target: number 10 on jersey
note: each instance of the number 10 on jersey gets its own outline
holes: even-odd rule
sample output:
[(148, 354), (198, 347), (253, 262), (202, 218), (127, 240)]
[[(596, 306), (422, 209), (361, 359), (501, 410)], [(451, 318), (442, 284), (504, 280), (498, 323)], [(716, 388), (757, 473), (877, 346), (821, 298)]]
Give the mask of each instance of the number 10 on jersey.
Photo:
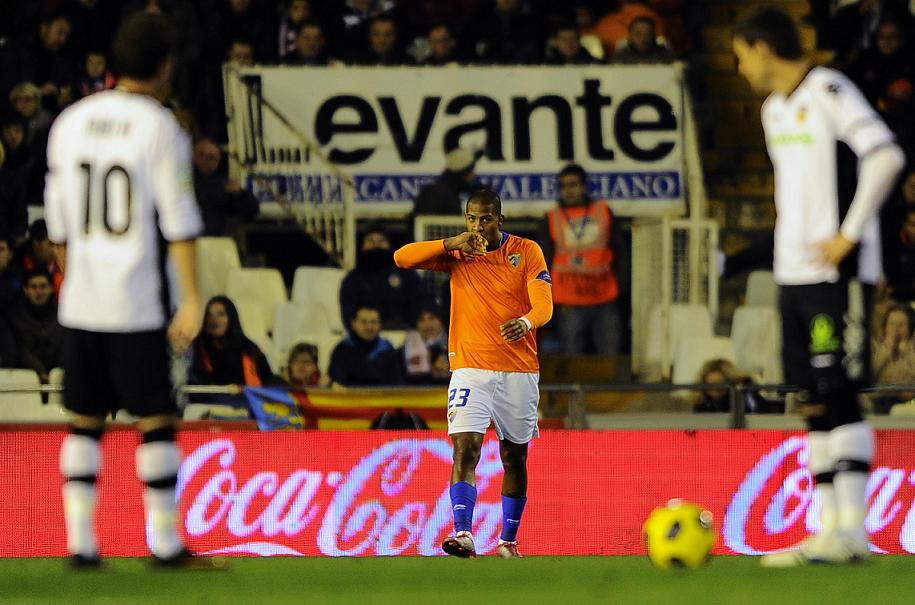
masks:
[[(88, 236), (96, 227), (101, 226), (108, 234), (117, 236), (124, 235), (130, 227), (130, 218), (132, 197), (130, 175), (124, 167), (116, 164), (112, 166), (104, 173), (101, 184), (101, 195), (99, 196), (93, 182), (93, 178), (97, 173), (92, 164), (83, 161), (79, 167), (84, 171), (86, 180), (85, 199), (85, 214), (84, 231)], [(113, 202), (118, 204), (115, 213), (120, 216), (120, 226), (114, 226), (110, 213), (110, 206)], [(100, 213), (94, 209), (93, 198), (101, 198), (102, 209)], [(99, 213), (101, 217), (101, 225), (99, 225)]]

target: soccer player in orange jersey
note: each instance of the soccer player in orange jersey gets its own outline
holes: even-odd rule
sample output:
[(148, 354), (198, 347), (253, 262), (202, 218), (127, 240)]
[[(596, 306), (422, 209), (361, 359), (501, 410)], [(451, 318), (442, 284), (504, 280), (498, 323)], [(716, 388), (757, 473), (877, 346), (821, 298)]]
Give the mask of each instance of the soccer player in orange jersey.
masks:
[(551, 282), (542, 251), (536, 242), (502, 232), (501, 199), (489, 190), (476, 190), (467, 201), (465, 216), (467, 231), (451, 238), (408, 244), (393, 255), (397, 266), (450, 272), (452, 297), (449, 342), (449, 357), (452, 376), (449, 387), (448, 424), (454, 447), (450, 492), (456, 533), (444, 541), (442, 550), (451, 555), (470, 558), (476, 555), (472, 532), (473, 509), (476, 501), (475, 470), (480, 457), (484, 435), (492, 421), (499, 439), (504, 472), (502, 487), (503, 526), (497, 551), (504, 558), (520, 557), (516, 537), (526, 500), (528, 443), (538, 433), (537, 418), (539, 369), (535, 330), (549, 321), (552, 315)]

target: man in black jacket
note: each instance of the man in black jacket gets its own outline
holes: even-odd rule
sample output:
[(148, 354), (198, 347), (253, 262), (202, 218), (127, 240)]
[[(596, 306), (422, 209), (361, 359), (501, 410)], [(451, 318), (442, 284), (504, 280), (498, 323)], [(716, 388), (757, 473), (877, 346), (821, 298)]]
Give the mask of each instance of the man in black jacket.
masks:
[(465, 198), (473, 190), (476, 176), (475, 167), (478, 156), (465, 149), (457, 148), (446, 154), (445, 170), (434, 182), (423, 187), (416, 198), (411, 218), (411, 224), (417, 215), (463, 215), (463, 205), (462, 194)]
[(332, 382), (346, 386), (395, 385), (404, 383), (400, 358), (390, 341), (380, 336), (381, 322), (379, 309), (363, 304), (357, 310), (354, 318), (350, 323), (350, 332), (334, 349), (331, 355), (329, 374)]

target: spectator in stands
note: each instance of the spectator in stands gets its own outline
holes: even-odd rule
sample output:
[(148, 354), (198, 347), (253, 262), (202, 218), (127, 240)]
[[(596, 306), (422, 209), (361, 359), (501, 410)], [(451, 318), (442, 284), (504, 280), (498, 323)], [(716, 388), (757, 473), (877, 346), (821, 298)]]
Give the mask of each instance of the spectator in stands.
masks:
[(412, 63), (401, 47), (399, 37), (397, 24), (391, 16), (381, 15), (372, 19), (369, 25), (367, 50), (361, 54), (354, 55), (354, 63), (365, 65), (396, 66)]
[(288, 55), (295, 52), (302, 25), (307, 21), (313, 17), (309, 0), (286, 0), (285, 7), (283, 15), (280, 21), (278, 34), (279, 38), (278, 56), (281, 61), (285, 59)]
[[(693, 411), (697, 413), (720, 413), (729, 412), (731, 408), (731, 399), (728, 387), (732, 385), (752, 385), (753, 381), (751, 377), (737, 368), (731, 361), (721, 358), (717, 358), (708, 361), (703, 365), (696, 380), (698, 384), (721, 384), (723, 388), (709, 389), (694, 393), (693, 400)], [(746, 411), (752, 413), (782, 413), (784, 409), (784, 402), (770, 401), (761, 396), (758, 390), (751, 389), (743, 391)]]
[(898, 20), (884, 20), (878, 26), (874, 36), (874, 42), (869, 48), (861, 52), (848, 68), (848, 74), (860, 88), (872, 105), (883, 111), (877, 104), (886, 93), (892, 82), (902, 79), (911, 81), (915, 75), (915, 65), (910, 61), (911, 49), (909, 43), (909, 34)]
[(55, 296), (59, 296), (60, 288), (63, 280), (63, 276), (54, 253), (54, 246), (49, 239), (45, 219), (37, 219), (29, 227), (29, 237), (17, 250), (18, 263), (23, 274), (27, 274), (33, 271), (38, 270), (47, 272), (50, 276)]
[(604, 356), (618, 354), (621, 346), (621, 325), (617, 303), (619, 287), (615, 262), (619, 255), (618, 247), (620, 240), (618, 224), (606, 200), (593, 200), (587, 193), (587, 176), (582, 167), (576, 164), (568, 164), (558, 175), (560, 194), (558, 207), (548, 212), (541, 224), (539, 239), (552, 277), (555, 312), (563, 353), (573, 355), (583, 354), (590, 343), (593, 351)]
[(428, 48), (428, 55), (420, 61), (420, 64), (426, 66), (443, 66), (462, 62), (458, 52), (458, 46), (457, 39), (451, 27), (448, 24), (440, 23), (434, 25), (429, 28), (427, 36)]
[(420, 279), (415, 271), (398, 268), (394, 265), (390, 241), (386, 233), (378, 229), (371, 229), (364, 234), (360, 245), (356, 267), (345, 276), (340, 288), (340, 302), (343, 325), (350, 325), (354, 319), (359, 308), (368, 305), (379, 310), (382, 320), (388, 329), (407, 329), (413, 325), (423, 303), (422, 297), (417, 294), (421, 291)]
[(202, 137), (194, 146), (194, 184), (195, 192), (205, 225), (205, 234), (211, 236), (220, 236), (229, 235), (235, 238), (240, 249), (244, 249), (244, 224), (256, 217), (259, 211), (259, 204), (253, 194), (243, 188), (236, 180), (226, 177), (220, 169), (222, 161), (222, 150), (211, 140)]
[(225, 296), (215, 296), (209, 300), (206, 306), (202, 330), (192, 343), (188, 380), (190, 384), (213, 385), (231, 385), (262, 386), (275, 381), (266, 358), (257, 345), (245, 336), (241, 326), (237, 310), (233, 302)]
[(7, 313), (18, 301), (21, 296), (22, 288), (22, 281), (21, 276), (12, 262), (13, 258), (13, 243), (9, 235), (0, 233), (0, 316), (4, 317)]
[(251, 0), (221, 0), (215, 12), (204, 21), (206, 28), (204, 35), (204, 62), (212, 64), (221, 62), (232, 40), (246, 40), (251, 42), (256, 60), (269, 62), (275, 60), (277, 53), (276, 33), (279, 29), (276, 23), (276, 16), (270, 4)]
[[(896, 301), (909, 302), (915, 301), (915, 206), (907, 206), (903, 223), (899, 233), (900, 245), (898, 254), (888, 256), (885, 271), (890, 294)], [(909, 183), (915, 180), (915, 171), (911, 171), (903, 188), (910, 187), (915, 191), (915, 182)]]
[(645, 17), (651, 19), (653, 24), (656, 24), (657, 35), (665, 36), (666, 30), (658, 14), (644, 3), (638, 0), (621, 0), (618, 10), (608, 14), (599, 20), (592, 31), (602, 42), (605, 52), (605, 57), (613, 59), (619, 45), (629, 37), (631, 24), (636, 18)]
[(9, 320), (17, 343), (21, 367), (35, 370), (42, 383), (47, 383), (50, 370), (58, 365), (63, 343), (63, 329), (57, 321), (57, 304), (53, 291), (50, 274), (41, 269), (37, 269), (26, 274), (23, 283), (23, 297), (9, 313)]
[(433, 307), (426, 307), (421, 311), (417, 320), (415, 329), (407, 332), (404, 343), (403, 350), (407, 382), (417, 384), (447, 384), (450, 379), (450, 366), (448, 356), (448, 335), (441, 317), (437, 309)]
[(624, 46), (616, 51), (612, 62), (620, 64), (662, 64), (671, 63), (675, 58), (671, 50), (665, 45), (658, 43), (655, 28), (655, 23), (650, 17), (643, 16), (634, 18), (630, 25), (628, 38)]
[(284, 62), (291, 65), (304, 65), (317, 66), (330, 64), (331, 60), (327, 52), (324, 27), (319, 21), (306, 21), (299, 29), (294, 51), (286, 55)]
[(903, 149), (909, 158), (915, 157), (915, 102), (915, 84), (912, 79), (899, 78), (888, 85), (883, 95), (877, 100), (876, 107), (880, 112), (886, 123), (896, 136), (898, 143)]
[(349, 334), (333, 349), (328, 372), (333, 383), (345, 386), (361, 386), (394, 385), (403, 383), (402, 369), (399, 356), (391, 343), (380, 335), (382, 325), (380, 311), (372, 306), (365, 304), (359, 306), (350, 324)]
[(366, 51), (369, 25), (375, 17), (392, 13), (397, 7), (398, 3), (394, 0), (347, 0), (342, 19), (344, 28), (343, 37), (343, 47), (352, 56), (359, 56)]
[(249, 40), (237, 40), (232, 41), (227, 52), (227, 61), (234, 66), (250, 66), (255, 64), (253, 47)]
[(292, 347), (289, 352), (286, 363), (282, 370), (282, 377), (291, 387), (302, 389), (313, 387), (326, 386), (327, 382), (320, 372), (318, 365), (318, 350), (316, 346), (310, 343), (300, 342)]
[(423, 187), (416, 198), (411, 216), (411, 225), (416, 215), (463, 215), (464, 209), (464, 203), (467, 197), (475, 188), (476, 175), (475, 168), (479, 156), (471, 151), (461, 148), (456, 148), (446, 154), (444, 172), (434, 182)]
[(582, 65), (600, 62), (582, 46), (580, 30), (574, 21), (567, 21), (561, 23), (556, 27), (547, 47), (545, 60), (546, 64), (563, 65)]
[(42, 95), (42, 104), (54, 113), (72, 101), (72, 83), (76, 80), (77, 72), (76, 61), (67, 46), (71, 31), (70, 18), (63, 12), (51, 12), (42, 17), (36, 35), (22, 39), (13, 39), (14, 46), (5, 57), (4, 65), (0, 65), (0, 92), (5, 99), (13, 83), (27, 81), (37, 83)]
[[(872, 343), (872, 377), (875, 385), (902, 385), (915, 383), (915, 347), (913, 347), (912, 330), (915, 320), (912, 308), (906, 305), (896, 303), (889, 306), (886, 310), (880, 330)], [(874, 412), (887, 413), (892, 405), (912, 399), (915, 393), (897, 393), (876, 393), (869, 396)]]
[(69, 41), (69, 46), (75, 57), (83, 57), (93, 49), (108, 49), (121, 12), (120, 1), (112, 0), (79, 0), (69, 2), (67, 13), (70, 18), (72, 29)]
[(53, 117), (51, 113), (41, 105), (41, 91), (36, 85), (30, 82), (21, 82), (12, 89), (9, 96), (10, 104), (18, 115), (25, 121), (26, 127), (25, 140), (28, 145), (32, 145), (37, 141), (41, 144), (46, 144), (47, 136)]
[(78, 92), (81, 97), (89, 96), (94, 93), (114, 88), (115, 82), (115, 77), (108, 68), (107, 59), (105, 53), (100, 50), (91, 50), (85, 55), (84, 66), (81, 78), (78, 84)]
[(0, 119), (0, 231), (8, 234), (15, 240), (25, 235), (28, 222), (27, 207), (27, 185), (31, 167), (31, 162), (25, 143), (25, 124), (21, 117), (13, 112), (9, 112)]
[(875, 40), (874, 36), (881, 22), (888, 19), (909, 20), (908, 11), (902, 2), (894, 0), (861, 0), (846, 5), (838, 9), (832, 18), (830, 26), (820, 31), (826, 35), (817, 41), (821, 48), (831, 48), (835, 50), (833, 65), (839, 69), (846, 69), (855, 62), (864, 51), (870, 49)]
[(475, 47), (478, 60), (485, 63), (500, 64), (523, 64), (538, 63), (541, 59), (545, 36), (541, 26), (542, 21), (523, 0), (496, 0), (491, 11), (483, 14), (481, 19), (471, 29), (478, 35)]

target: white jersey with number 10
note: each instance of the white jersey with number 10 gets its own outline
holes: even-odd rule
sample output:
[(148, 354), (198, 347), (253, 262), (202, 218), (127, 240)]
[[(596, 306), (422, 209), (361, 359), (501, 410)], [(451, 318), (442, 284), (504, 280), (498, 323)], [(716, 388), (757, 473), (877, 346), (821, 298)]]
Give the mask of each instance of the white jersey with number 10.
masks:
[(63, 326), (99, 332), (134, 332), (163, 328), (168, 320), (164, 242), (193, 239), (202, 231), (202, 222), (194, 194), (190, 140), (167, 108), (148, 96), (114, 90), (95, 94), (69, 107), (56, 119), (49, 135), (45, 210), (49, 236), (53, 242), (67, 245), (67, 263), (58, 316)]

